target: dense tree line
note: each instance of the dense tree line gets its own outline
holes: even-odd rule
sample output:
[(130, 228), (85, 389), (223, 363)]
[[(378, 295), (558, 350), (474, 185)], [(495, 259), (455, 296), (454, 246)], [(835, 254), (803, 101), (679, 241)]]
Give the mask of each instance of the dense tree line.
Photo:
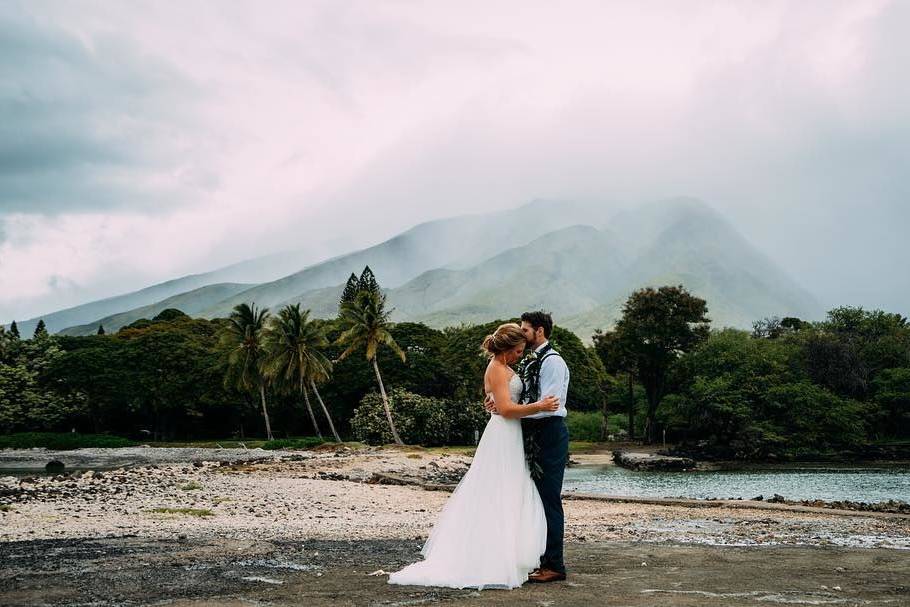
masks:
[[(114, 434), (144, 440), (182, 440), (199, 438), (320, 436), (381, 441), (419, 442), (430, 445), (469, 442), (486, 421), (481, 406), (484, 366), (479, 344), (505, 319), (438, 330), (419, 323), (392, 323), (380, 284), (368, 269), (348, 281), (337, 319), (315, 319), (297, 306), (284, 306), (273, 312), (250, 303), (237, 306), (229, 318), (193, 319), (178, 310), (165, 310), (154, 318), (139, 320), (115, 332), (82, 337), (51, 336), (41, 322), (31, 337), (23, 339), (15, 326), (0, 330), (0, 432), (53, 431)], [(593, 335), (593, 347), (559, 326), (551, 338), (573, 371), (568, 404), (591, 439), (591, 424), (602, 418), (600, 438), (620, 427), (631, 437), (653, 442), (662, 438), (717, 456), (751, 458), (853, 449), (866, 443), (910, 440), (910, 325), (898, 314), (847, 307), (831, 310), (823, 322), (772, 318), (756, 321), (752, 332), (711, 326), (708, 304), (679, 286), (639, 289), (629, 297), (613, 329)]]
[(678, 286), (639, 290), (630, 297), (614, 330), (594, 335), (595, 349), (617, 382), (610, 399), (613, 409), (627, 411), (629, 432), (654, 442), (658, 433), (696, 453), (721, 457), (764, 459), (837, 452), (861, 451), (871, 444), (910, 440), (910, 327), (905, 316), (878, 310), (868, 311), (858, 307), (839, 307), (828, 312), (824, 321), (810, 322), (795, 318), (767, 318), (754, 322), (752, 333), (729, 328), (709, 329), (707, 303)]
[[(329, 320), (313, 319), (297, 306), (284, 306), (274, 314), (251, 303), (238, 305), (228, 319), (194, 319), (172, 308), (151, 319), (140, 319), (114, 333), (80, 337), (48, 335), (42, 325), (29, 340), (4, 330), (0, 338), (0, 433), (31, 431), (70, 431), (114, 434), (147, 440), (318, 435), (354, 438), (359, 434), (352, 426), (357, 408), (364, 407), (360, 419), (373, 419), (365, 412), (381, 402), (389, 439), (396, 440), (396, 422), (405, 425), (407, 437), (427, 443), (462, 441), (483, 425), (482, 382), (485, 361), (479, 349), (484, 337), (503, 321), (438, 330), (419, 323), (390, 323), (384, 295), (368, 267), (360, 277), (352, 276), (342, 300), (340, 317)], [(601, 410), (608, 378), (595, 352), (569, 331), (556, 329), (553, 339), (574, 369), (570, 405), (581, 410)], [(466, 427), (428, 425), (418, 419), (431, 413), (434, 421), (447, 415)], [(415, 428), (437, 428), (438, 434), (416, 433)]]

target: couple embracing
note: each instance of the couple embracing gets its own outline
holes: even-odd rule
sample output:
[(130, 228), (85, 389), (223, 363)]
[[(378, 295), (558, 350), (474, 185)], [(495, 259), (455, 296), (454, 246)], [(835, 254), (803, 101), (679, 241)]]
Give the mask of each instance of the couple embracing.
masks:
[[(490, 359), (484, 378), (487, 410), (493, 413), (485, 428), (470, 467), (443, 508), (420, 553), (426, 558), (390, 575), (389, 584), (476, 588), (515, 588), (527, 581), (542, 583), (566, 579), (563, 551), (564, 519), (561, 498), (562, 479), (568, 456), (568, 432), (565, 422), (569, 371), (563, 359), (548, 343), (553, 324), (549, 313), (529, 312), (522, 315), (521, 324), (505, 323), (484, 340), (482, 348)], [(521, 360), (518, 374), (510, 367)], [(532, 351), (522, 360), (526, 348)]]

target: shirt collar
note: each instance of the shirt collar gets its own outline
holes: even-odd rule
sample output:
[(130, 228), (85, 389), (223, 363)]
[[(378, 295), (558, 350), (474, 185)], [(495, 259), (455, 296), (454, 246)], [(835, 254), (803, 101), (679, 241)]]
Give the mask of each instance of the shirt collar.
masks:
[(535, 348), (534, 352), (535, 354), (540, 352), (540, 350), (541, 350), (549, 344), (549, 340), (545, 340), (542, 344)]

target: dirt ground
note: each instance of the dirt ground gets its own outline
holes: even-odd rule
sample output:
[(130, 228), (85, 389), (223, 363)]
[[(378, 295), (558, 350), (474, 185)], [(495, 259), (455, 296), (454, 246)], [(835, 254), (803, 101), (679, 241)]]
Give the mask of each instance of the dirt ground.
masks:
[[(110, 462), (93, 453), (61, 453), (68, 464), (103, 468), (65, 475), (26, 477), (0, 476), (0, 606), (262, 606), (415, 605), (660, 606), (871, 605), (910, 606), (910, 517), (899, 514), (839, 511), (777, 504), (695, 500), (567, 499), (566, 555), (571, 577), (565, 582), (502, 591), (389, 586), (386, 573), (420, 559), (419, 550), (449, 493), (425, 488), (457, 482), (471, 461), (466, 455), (415, 451), (341, 449), (332, 451), (221, 459), (222, 451), (176, 453), (123, 468), (107, 469)], [(384, 484), (387, 479), (404, 479), (405, 484)], [(43, 459), (47, 452), (20, 456)]]
[(823, 547), (734, 547), (635, 542), (575, 542), (567, 544), (568, 581), (543, 585), (528, 584), (516, 590), (462, 590), (392, 586), (384, 573), (418, 559), (419, 542), (403, 540), (322, 541), (182, 540), (119, 537), (93, 539), (31, 540), (0, 543), (0, 559), (4, 570), (0, 582), (0, 604), (7, 606), (62, 605), (123, 606), (143, 605), (202, 606), (300, 605), (304, 606), (381, 605), (511, 605), (570, 606), (609, 605), (660, 607), (766, 605), (910, 605), (910, 551)]

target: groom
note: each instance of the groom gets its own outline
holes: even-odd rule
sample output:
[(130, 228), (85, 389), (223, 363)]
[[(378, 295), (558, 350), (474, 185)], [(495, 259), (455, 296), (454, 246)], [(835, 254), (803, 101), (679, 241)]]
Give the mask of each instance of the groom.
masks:
[[(561, 496), (564, 472), (568, 457), (568, 431), (565, 423), (567, 394), (570, 374), (565, 362), (548, 342), (554, 324), (549, 313), (541, 311), (524, 313), (521, 317), (521, 327), (532, 353), (524, 361), (521, 372), (524, 387), (520, 401), (524, 403), (534, 402), (545, 396), (553, 395), (559, 399), (559, 408), (554, 412), (541, 412), (521, 419), (526, 455), (531, 463), (531, 472), (543, 503), (547, 524), (546, 551), (541, 557), (540, 567), (529, 575), (528, 582), (543, 583), (567, 579), (563, 556), (564, 517)], [(485, 408), (495, 413), (493, 402), (488, 397)]]

